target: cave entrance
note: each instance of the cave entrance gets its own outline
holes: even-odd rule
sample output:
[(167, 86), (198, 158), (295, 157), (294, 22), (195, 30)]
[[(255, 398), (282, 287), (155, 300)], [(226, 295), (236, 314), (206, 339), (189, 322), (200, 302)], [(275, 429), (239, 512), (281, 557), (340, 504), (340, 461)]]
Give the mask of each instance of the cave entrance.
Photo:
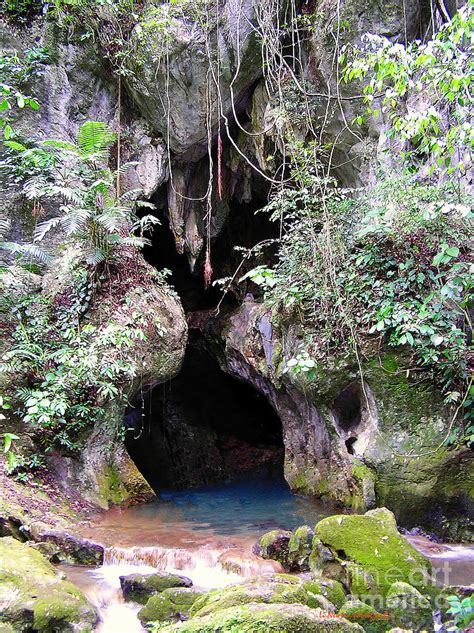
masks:
[(232, 377), (222, 371), (214, 357), (207, 351), (201, 338), (194, 335), (190, 340), (181, 372), (177, 377), (166, 383), (158, 385), (136, 400), (126, 413), (125, 420), (126, 433), (125, 445), (135, 464), (156, 492), (162, 489), (184, 489), (219, 481), (234, 479), (252, 471), (260, 471), (282, 477), (284, 454), (281, 421), (265, 397), (251, 386)]

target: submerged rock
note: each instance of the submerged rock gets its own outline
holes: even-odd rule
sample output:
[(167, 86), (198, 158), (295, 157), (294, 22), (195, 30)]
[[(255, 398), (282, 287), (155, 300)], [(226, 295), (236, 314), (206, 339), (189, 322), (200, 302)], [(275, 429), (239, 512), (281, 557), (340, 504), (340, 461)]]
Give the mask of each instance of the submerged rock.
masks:
[(229, 586), (222, 589), (217, 589), (206, 593), (195, 602), (190, 612), (191, 617), (202, 617), (224, 609), (249, 603), (294, 603), (307, 604), (308, 596), (304, 585), (304, 581), (299, 578), (285, 574), (264, 574), (250, 578), (239, 584)]
[(0, 614), (0, 627), (11, 626), (15, 633), (34, 631), (49, 633), (56, 631), (90, 633), (98, 618), (94, 608), (89, 604), (80, 590), (69, 582), (63, 579), (41, 553), (17, 541), (11, 537), (0, 538), (0, 603), (2, 607)]
[(126, 601), (132, 601), (141, 604), (146, 604), (149, 597), (164, 591), (169, 588), (188, 587), (192, 587), (192, 582), (188, 577), (158, 572), (151, 574), (133, 574), (120, 577), (120, 582), (123, 594)]
[(379, 594), (384, 598), (394, 582), (399, 581), (410, 582), (417, 585), (422, 592), (432, 591), (431, 570), (431, 562), (421, 554), (398, 532), (394, 515), (384, 508), (367, 512), (365, 515), (336, 515), (322, 520), (315, 526), (315, 537), (332, 550), (334, 561), (325, 562), (321, 560), (321, 568), (325, 574), (338, 578), (351, 588), (352, 593), (359, 596), (367, 594)]
[(244, 632), (257, 631), (269, 631), (291, 633), (321, 633), (328, 630), (335, 633), (358, 631), (363, 633), (362, 627), (355, 623), (351, 623), (344, 619), (325, 617), (318, 610), (299, 604), (268, 604), (251, 603), (241, 606), (235, 606), (215, 612), (204, 617), (194, 617), (185, 623), (179, 623), (160, 629), (163, 633), (181, 632), (186, 633), (201, 633), (206, 630), (215, 633), (234, 631)]
[(180, 587), (178, 588), (170, 588), (150, 597), (143, 608), (139, 611), (138, 616), (139, 620), (144, 626), (150, 622), (159, 621), (170, 621), (186, 619), (192, 606), (197, 599), (201, 596), (201, 592), (187, 588)]

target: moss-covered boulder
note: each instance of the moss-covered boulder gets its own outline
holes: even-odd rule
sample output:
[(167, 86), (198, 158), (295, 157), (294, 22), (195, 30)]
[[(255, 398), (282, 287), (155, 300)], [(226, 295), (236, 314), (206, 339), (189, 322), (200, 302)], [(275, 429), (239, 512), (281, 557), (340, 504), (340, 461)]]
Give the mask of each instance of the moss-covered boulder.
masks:
[(208, 592), (196, 600), (190, 612), (191, 616), (197, 616), (202, 617), (214, 612), (232, 607), (249, 603), (294, 603), (307, 604), (308, 594), (305, 588), (304, 581), (297, 577), (285, 574), (264, 574), (247, 579), (241, 583)]
[(125, 601), (132, 601), (141, 604), (146, 604), (149, 597), (164, 591), (169, 588), (188, 587), (192, 587), (192, 582), (189, 578), (179, 575), (158, 572), (150, 574), (132, 574), (120, 577), (120, 582)]
[(278, 530), (272, 530), (262, 536), (254, 547), (254, 553), (265, 559), (277, 560), (285, 569), (288, 569), (288, 563), (289, 545), (292, 533), (288, 531)]
[(313, 607), (312, 600), (314, 595), (321, 595), (334, 604), (336, 608), (340, 608), (347, 600), (346, 593), (342, 584), (338, 581), (334, 579), (321, 578), (315, 578), (305, 583), (305, 588), (309, 596), (308, 604)]
[(428, 599), (424, 596), (415, 588), (409, 584), (404, 582), (396, 582), (390, 588), (387, 594), (386, 601), (386, 609), (395, 625), (404, 628), (418, 630), (432, 627), (433, 622), (432, 607)]
[(192, 606), (197, 599), (201, 596), (201, 592), (186, 588), (179, 587), (167, 589), (160, 593), (150, 597), (143, 608), (138, 613), (138, 617), (141, 623), (145, 626), (150, 622), (160, 621), (158, 622), (181, 620), (186, 619)]
[(379, 594), (384, 598), (394, 582), (400, 581), (412, 583), (423, 592), (433, 591), (430, 579), (431, 567), (429, 560), (412, 547), (410, 543), (398, 532), (394, 515), (389, 511), (383, 508), (367, 512), (365, 515), (336, 515), (322, 520), (315, 527), (315, 537), (333, 552), (334, 560), (321, 564), (325, 573), (344, 582), (355, 596), (361, 597), (366, 594)]
[(271, 604), (251, 603), (243, 606), (236, 606), (218, 611), (204, 617), (195, 617), (186, 622), (177, 623), (159, 630), (163, 633), (201, 633), (209, 631), (215, 633), (229, 633), (230, 631), (249, 632), (308, 633), (323, 633), (327, 631), (333, 633), (358, 632), (363, 633), (363, 629), (357, 624), (351, 623), (344, 619), (336, 619), (329, 617), (322, 617), (317, 610), (300, 604)]
[(356, 599), (352, 599), (343, 604), (338, 614), (351, 622), (356, 622), (361, 624), (366, 633), (383, 633), (392, 628), (392, 623), (388, 615), (379, 613), (375, 608)]
[(288, 546), (288, 552), (287, 556), (288, 562), (288, 569), (291, 571), (309, 571), (309, 558), (312, 551), (312, 544), (314, 533), (312, 529), (308, 526), (301, 526), (292, 533)]
[(0, 602), (2, 609), (0, 616), (0, 623), (5, 626), (11, 626), (16, 633), (20, 633), (32, 630), (45, 633), (77, 631), (84, 633), (92, 631), (98, 617), (93, 607), (89, 604), (80, 590), (62, 578), (41, 553), (10, 537), (0, 538)]

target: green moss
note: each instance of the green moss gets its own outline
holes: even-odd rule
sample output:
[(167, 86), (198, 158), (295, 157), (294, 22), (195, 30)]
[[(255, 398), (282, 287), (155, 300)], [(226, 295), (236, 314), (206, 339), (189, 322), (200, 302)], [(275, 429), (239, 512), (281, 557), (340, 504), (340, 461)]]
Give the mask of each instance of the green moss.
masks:
[(288, 558), (289, 568), (291, 569), (304, 571), (309, 569), (309, 557), (312, 550), (313, 530), (308, 526), (301, 526), (292, 533), (288, 546)]
[(0, 583), (3, 594), (9, 598), (1, 616), (3, 622), (12, 624), (19, 631), (34, 629), (44, 633), (53, 633), (59, 630), (65, 632), (75, 630), (90, 631), (97, 618), (94, 610), (88, 603), (79, 589), (59, 576), (53, 566), (37, 551), (9, 537), (0, 538)]
[(308, 597), (303, 581), (296, 577), (285, 574), (268, 574), (251, 578), (242, 583), (209, 592), (197, 599), (190, 611), (191, 616), (205, 616), (218, 611), (232, 607), (252, 603), (295, 603), (306, 604)]
[(183, 576), (158, 572), (151, 574), (131, 574), (120, 578), (121, 585), (123, 594), (126, 601), (132, 601), (141, 604), (146, 604), (149, 597), (172, 588), (186, 588), (192, 585), (191, 580)]
[(161, 622), (170, 620), (171, 621), (176, 620), (188, 615), (191, 607), (196, 600), (200, 597), (201, 593), (185, 588), (171, 588), (165, 590), (161, 593), (150, 597), (144, 607), (139, 611), (138, 616), (139, 620), (145, 625), (150, 622), (157, 621)]
[[(34, 606), (34, 627), (39, 631), (46, 633), (53, 633), (58, 630), (68, 630), (69, 626), (76, 622), (81, 622), (82, 616), (82, 606), (80, 601), (67, 599), (62, 595), (57, 597), (51, 596), (36, 600)], [(90, 623), (82, 624), (81, 632), (93, 631)]]
[(359, 600), (350, 600), (341, 607), (339, 614), (351, 622), (356, 622), (361, 624), (366, 633), (382, 633), (392, 628), (392, 625), (390, 619), (379, 613), (372, 607)]
[(401, 628), (419, 630), (425, 628), (429, 628), (432, 624), (432, 608), (429, 600), (410, 584), (403, 582), (396, 582), (390, 588), (387, 594), (386, 603), (386, 609), (395, 625)]
[(351, 623), (343, 619), (321, 618), (316, 610), (300, 604), (262, 604), (252, 603), (244, 606), (237, 606), (222, 610), (204, 617), (198, 617), (160, 629), (164, 633), (242, 633), (246, 632), (257, 633), (269, 632), (282, 633), (325, 633), (339, 633), (353, 631), (364, 632), (359, 625)]
[(398, 532), (393, 514), (385, 509), (380, 509), (361, 515), (344, 515), (328, 517), (319, 522), (315, 528), (315, 538), (319, 538), (323, 544), (329, 547), (340, 562), (340, 578), (347, 581), (356, 595), (364, 595), (364, 592), (386, 594), (393, 582), (410, 580), (415, 577), (421, 588), (425, 589), (430, 583), (431, 564), (428, 559), (414, 549)]

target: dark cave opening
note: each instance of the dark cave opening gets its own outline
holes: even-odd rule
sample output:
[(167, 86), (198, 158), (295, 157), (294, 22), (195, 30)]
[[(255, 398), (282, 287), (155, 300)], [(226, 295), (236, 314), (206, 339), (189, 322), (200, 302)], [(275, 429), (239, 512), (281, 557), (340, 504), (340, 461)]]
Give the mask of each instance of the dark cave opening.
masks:
[[(168, 280), (179, 295), (186, 313), (194, 311), (215, 308), (223, 296), (222, 288), (212, 283), (206, 290), (204, 285), (203, 272), (204, 251), (199, 257), (192, 271), (186, 254), (178, 254), (168, 216), (165, 190), (161, 189), (155, 196), (153, 201), (157, 207), (153, 214), (159, 218), (160, 224), (154, 227), (152, 234), (148, 236), (152, 243), (143, 250), (145, 259), (158, 270), (169, 269), (171, 273)], [(212, 281), (232, 276), (242, 260), (243, 253), (233, 247), (251, 248), (264, 240), (275, 240), (279, 234), (279, 224), (271, 222), (267, 214), (257, 212), (266, 204), (258, 198), (251, 202), (231, 202), (229, 214), (217, 236), (211, 242), (211, 259), (213, 271)], [(245, 290), (242, 286), (242, 297), (239, 296), (240, 290), (227, 293), (224, 298), (223, 306), (228, 309), (236, 308), (248, 287), (257, 295), (261, 290), (251, 282), (247, 282)], [(270, 265), (274, 260), (277, 246), (270, 244), (265, 250), (265, 262)], [(247, 267), (243, 267), (239, 273), (239, 278), (256, 264), (255, 259), (249, 259)]]
[[(339, 427), (345, 432), (349, 433), (357, 429), (361, 422), (361, 385), (357, 382), (353, 382), (343, 389), (333, 401), (333, 410), (337, 418)], [(355, 442), (355, 438), (350, 438), (354, 440), (351, 445)]]
[(201, 337), (193, 335), (189, 342), (182, 370), (178, 376), (169, 382), (157, 385), (143, 396), (139, 396), (128, 410), (125, 417), (125, 445), (135, 464), (156, 492), (162, 489), (184, 489), (218, 481), (234, 479), (247, 472), (259, 470), (282, 476), (284, 452), (280, 419), (265, 397), (251, 386), (236, 379), (222, 371), (214, 357), (207, 351)]

